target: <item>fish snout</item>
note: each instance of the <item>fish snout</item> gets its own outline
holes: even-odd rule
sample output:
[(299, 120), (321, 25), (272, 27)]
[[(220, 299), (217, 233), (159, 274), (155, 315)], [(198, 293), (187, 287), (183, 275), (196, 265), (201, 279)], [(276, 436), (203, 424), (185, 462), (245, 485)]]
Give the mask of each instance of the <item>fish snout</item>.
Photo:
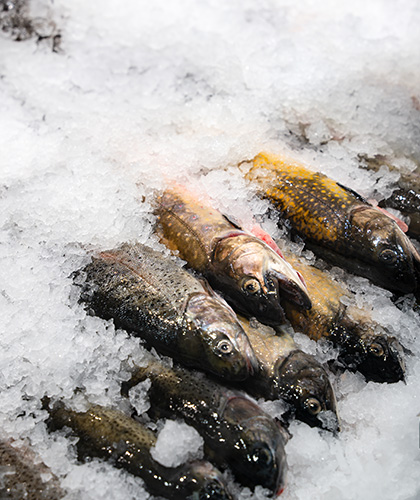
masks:
[(303, 281), (296, 281), (277, 271), (271, 271), (267, 273), (266, 279), (266, 283), (272, 282), (276, 288), (278, 297), (278, 300), (285, 299), (303, 309), (308, 310), (312, 308), (312, 303), (305, 285), (304, 286)]

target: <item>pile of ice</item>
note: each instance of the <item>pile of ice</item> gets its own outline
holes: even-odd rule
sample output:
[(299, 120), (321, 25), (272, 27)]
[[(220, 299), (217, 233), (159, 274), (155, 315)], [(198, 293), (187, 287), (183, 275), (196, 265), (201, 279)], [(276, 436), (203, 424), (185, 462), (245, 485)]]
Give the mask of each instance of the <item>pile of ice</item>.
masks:
[[(88, 315), (80, 303), (70, 275), (89, 260), (89, 251), (114, 247), (121, 242), (139, 240), (155, 246), (151, 205), (154, 194), (168, 178), (191, 182), (214, 198), (222, 209), (236, 217), (266, 214), (268, 207), (241, 178), (237, 164), (263, 150), (287, 152), (367, 196), (390, 185), (393, 177), (358, 169), (358, 157), (385, 154), (405, 162), (420, 161), (419, 92), (420, 7), (415, 0), (362, 2), (260, 1), (182, 0), (178, 2), (126, 0), (52, 2), (35, 0), (30, 5), (28, 16), (52, 20), (61, 36), (60, 51), (53, 52), (51, 41), (36, 36), (18, 43), (8, 32), (0, 33), (0, 145), (2, 153), (0, 172), (0, 428), (5, 436), (28, 439), (75, 499), (147, 499), (140, 480), (97, 460), (83, 465), (77, 462), (73, 443), (61, 434), (51, 435), (46, 432), (40, 400), (44, 394), (69, 399), (78, 388), (93, 402), (125, 407), (119, 392), (121, 381), (129, 378), (130, 360), (141, 360), (143, 350), (139, 343), (107, 322)], [(407, 345), (407, 382), (387, 386), (366, 382), (357, 374), (344, 373), (335, 378), (342, 431), (338, 438), (294, 422), (287, 450), (290, 469), (284, 499), (373, 499), (414, 500), (420, 494), (419, 463), (420, 362), (419, 321), (408, 296), (398, 309), (385, 291), (344, 273), (362, 303), (373, 308), (375, 319)], [(267, 219), (264, 227), (276, 233), (275, 219)], [(262, 496), (243, 489), (241, 499)], [(139, 409), (148, 402), (136, 400)], [(306, 340), (306, 348), (318, 349)]]

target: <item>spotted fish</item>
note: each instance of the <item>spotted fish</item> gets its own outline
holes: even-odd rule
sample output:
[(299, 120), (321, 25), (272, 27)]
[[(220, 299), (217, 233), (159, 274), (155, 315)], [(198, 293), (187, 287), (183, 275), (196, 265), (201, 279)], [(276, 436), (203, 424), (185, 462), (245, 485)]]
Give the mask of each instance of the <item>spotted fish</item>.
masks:
[(286, 440), (284, 432), (257, 404), (240, 392), (226, 388), (208, 379), (203, 375), (179, 368), (171, 369), (157, 361), (151, 361), (145, 366), (139, 367), (130, 381), (123, 386), (123, 393), (127, 394), (131, 387), (148, 378), (152, 381), (148, 394), (153, 416), (181, 417), (201, 434), (205, 443), (205, 453), (222, 468), (228, 466), (241, 484), (252, 487), (260, 485), (279, 495), (284, 487), (287, 464), (284, 447)]
[(176, 186), (165, 191), (158, 201), (156, 210), (157, 218), (157, 226), (165, 244), (170, 248), (179, 252), (179, 256), (186, 261), (190, 267), (203, 274), (215, 289), (222, 291), (227, 301), (244, 314), (257, 317), (261, 322), (269, 324), (281, 324), (284, 320), (284, 313), (280, 303), (281, 298), (287, 297), (299, 307), (310, 308), (310, 301), (305, 286), (301, 278), (280, 254), (276, 253), (262, 241), (251, 234), (240, 229), (219, 212), (212, 207), (208, 201), (201, 200), (180, 186)]
[(143, 339), (160, 353), (170, 356), (183, 364), (201, 369), (232, 380), (243, 380), (251, 374), (256, 364), (255, 356), (244, 332), (231, 308), (206, 285), (160, 253), (146, 246), (138, 244), (130, 245), (126, 244), (117, 249), (98, 253), (78, 276), (77, 280), (82, 282), (81, 298), (100, 316), (106, 319), (112, 318), (116, 325)]
[(79, 439), (77, 445), (80, 458), (93, 457), (103, 458), (112, 462), (116, 467), (125, 469), (130, 473), (143, 479), (148, 490), (153, 494), (173, 500), (232, 500), (232, 496), (228, 491), (224, 480), (220, 472), (208, 462), (202, 461), (195, 461), (186, 463), (178, 467), (171, 468), (165, 467), (154, 460), (151, 455), (151, 449), (156, 443), (156, 437), (154, 433), (132, 418), (117, 410), (92, 404), (85, 412), (76, 412), (66, 407), (61, 403), (57, 403), (49, 409), (50, 415), (48, 423), (50, 430), (56, 430), (65, 427), (70, 428)]
[(420, 256), (411, 242), (398, 226), (395, 221), (373, 206), (358, 194), (320, 173), (314, 172), (288, 158), (266, 154), (259, 154), (250, 163), (244, 162), (241, 166), (247, 179), (255, 183), (262, 196), (271, 200), (289, 222), (297, 233), (304, 237), (308, 247), (324, 259), (370, 279), (375, 283), (393, 291), (407, 293), (414, 292), (418, 287), (420, 263)]

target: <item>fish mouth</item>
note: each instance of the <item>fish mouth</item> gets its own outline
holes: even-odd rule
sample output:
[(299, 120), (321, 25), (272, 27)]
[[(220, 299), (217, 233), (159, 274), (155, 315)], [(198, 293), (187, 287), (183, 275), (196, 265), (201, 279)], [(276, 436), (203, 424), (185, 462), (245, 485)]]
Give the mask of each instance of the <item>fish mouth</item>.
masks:
[(273, 282), (277, 291), (277, 297), (280, 304), (280, 298), (283, 298), (296, 305), (301, 309), (308, 310), (312, 308), (312, 303), (305, 285), (302, 284), (304, 282), (298, 283), (280, 272), (275, 270), (271, 270), (266, 273), (266, 284)]

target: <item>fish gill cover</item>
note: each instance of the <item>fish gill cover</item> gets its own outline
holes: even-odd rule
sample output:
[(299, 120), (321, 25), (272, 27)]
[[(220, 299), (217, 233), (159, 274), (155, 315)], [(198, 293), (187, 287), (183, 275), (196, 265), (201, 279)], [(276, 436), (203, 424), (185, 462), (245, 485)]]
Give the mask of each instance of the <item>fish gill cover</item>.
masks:
[[(360, 158), (388, 157), (404, 171), (413, 172), (420, 161), (419, 90), (420, 7), (415, 0), (356, 2), (232, 1), (209, 0), (98, 2), (32, 0), (23, 11), (31, 27), (41, 20), (51, 20), (62, 39), (56, 51), (51, 39), (35, 34), (17, 37), (5, 10), (19, 2), (1, 2), (0, 65), (0, 201), (1, 429), (5, 437), (27, 440), (73, 498), (148, 499), (140, 480), (97, 460), (78, 464), (71, 443), (60, 434), (48, 435), (40, 400), (45, 395), (69, 400), (80, 390), (95, 404), (121, 406), (120, 383), (129, 378), (130, 359), (142, 360), (143, 348), (110, 322), (89, 315), (79, 302), (70, 274), (89, 262), (89, 251), (112, 248), (126, 241), (140, 241), (164, 252), (153, 235), (152, 198), (169, 178), (201, 187), (218, 205), (219, 210), (247, 223), (256, 215), (275, 238), (280, 235), (266, 201), (259, 200), (236, 166), (263, 151), (286, 154), (366, 196), (390, 197), (399, 174), (385, 165), (377, 171), (359, 170)], [(355, 291), (358, 305), (372, 309), (372, 317), (408, 348), (406, 383), (386, 384), (366, 383), (361, 375), (345, 372), (334, 376), (342, 431), (338, 439), (294, 421), (290, 428), (293, 437), (286, 446), (289, 469), (284, 499), (415, 499), (419, 495), (418, 392), (420, 377), (419, 317), (413, 309), (413, 296), (405, 296), (396, 307), (390, 293), (338, 270), (333, 271)], [(320, 358), (330, 355), (328, 348), (296, 335), (300, 345)], [(239, 490), (239, 499), (265, 498), (264, 491)], [(276, 404), (262, 404), (276, 414)]]

